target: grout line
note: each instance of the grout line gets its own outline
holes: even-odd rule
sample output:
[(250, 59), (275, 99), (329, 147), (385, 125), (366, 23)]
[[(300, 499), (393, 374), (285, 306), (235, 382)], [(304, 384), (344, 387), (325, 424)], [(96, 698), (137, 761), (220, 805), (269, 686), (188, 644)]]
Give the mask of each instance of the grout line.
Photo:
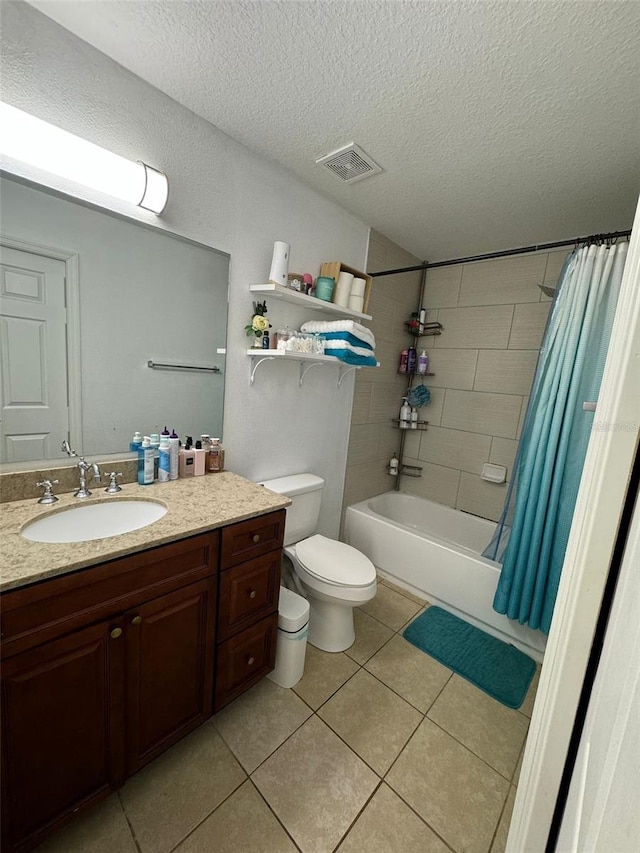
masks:
[(358, 812), (345, 832), (341, 837), (337, 845), (333, 849), (332, 853), (335, 853), (345, 840), (358, 820), (370, 803), (382, 784), (382, 779), (379, 778), (378, 783), (372, 792)]
[(265, 804), (269, 810), (274, 816), (276, 820), (290, 839), (297, 851), (302, 851), (302, 849), (296, 842), (293, 837), (265, 797), (252, 779), (249, 777), (249, 782), (253, 787)]
[[(184, 842), (188, 838), (198, 829), (225, 803), (238, 791), (240, 787), (250, 780), (247, 773), (245, 778), (211, 810), (188, 831), (168, 852), (172, 853), (178, 849)], [(234, 754), (233, 758), (241, 766)], [(245, 773), (244, 768), (241, 768)]]
[(133, 826), (124, 806), (120, 793), (123, 789), (124, 785), (123, 787), (116, 790), (115, 793), (128, 826), (132, 836), (133, 841), (139, 853), (142, 853), (142, 849), (139, 843)]

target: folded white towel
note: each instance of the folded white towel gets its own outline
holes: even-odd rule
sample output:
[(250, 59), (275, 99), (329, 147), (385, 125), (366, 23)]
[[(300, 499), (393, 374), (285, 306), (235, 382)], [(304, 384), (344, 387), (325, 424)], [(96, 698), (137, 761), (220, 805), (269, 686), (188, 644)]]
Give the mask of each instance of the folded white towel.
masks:
[(373, 334), (370, 330), (353, 320), (344, 319), (333, 321), (308, 321), (301, 325), (301, 331), (306, 332), (327, 332), (346, 331), (363, 340), (375, 348), (375, 339)]
[(373, 350), (363, 347), (355, 346), (344, 340), (325, 340), (325, 353), (330, 354), (330, 350), (342, 350), (346, 349), (356, 354), (368, 357), (373, 357), (374, 353)]

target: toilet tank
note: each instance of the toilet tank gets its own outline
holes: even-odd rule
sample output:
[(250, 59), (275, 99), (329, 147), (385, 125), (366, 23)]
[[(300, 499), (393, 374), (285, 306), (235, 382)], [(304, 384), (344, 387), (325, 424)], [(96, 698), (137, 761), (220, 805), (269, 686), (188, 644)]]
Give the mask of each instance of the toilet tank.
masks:
[(286, 510), (286, 516), (284, 544), (289, 545), (311, 536), (316, 530), (319, 515), (324, 479), (309, 473), (302, 473), (264, 481), (262, 485), (274, 492), (291, 497), (292, 503)]

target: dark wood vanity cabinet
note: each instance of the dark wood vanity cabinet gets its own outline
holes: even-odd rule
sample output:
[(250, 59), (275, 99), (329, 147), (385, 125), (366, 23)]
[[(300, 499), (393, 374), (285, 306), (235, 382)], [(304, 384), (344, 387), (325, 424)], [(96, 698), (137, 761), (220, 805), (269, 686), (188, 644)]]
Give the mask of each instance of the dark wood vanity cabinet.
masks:
[(281, 563), (284, 532), (285, 510), (280, 511), (229, 526), (222, 530), (219, 586), (218, 639), (214, 711), (219, 710), (258, 681), (273, 669), (275, 662)]
[(117, 788), (126, 778), (208, 718), (212, 712), (219, 533), (215, 531), (6, 593), (2, 597), (2, 852), (29, 850), (80, 810)]

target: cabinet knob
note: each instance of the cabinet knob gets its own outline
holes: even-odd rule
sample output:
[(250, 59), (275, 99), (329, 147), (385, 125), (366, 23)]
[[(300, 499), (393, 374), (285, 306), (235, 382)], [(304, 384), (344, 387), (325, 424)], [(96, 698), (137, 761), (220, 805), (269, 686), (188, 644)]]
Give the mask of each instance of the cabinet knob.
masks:
[(142, 623), (142, 618), (140, 615), (136, 615), (136, 616), (132, 618), (131, 623), (133, 625), (138, 625)]
[(255, 599), (257, 592), (256, 594), (256, 590), (252, 589), (249, 593), (249, 598), (251, 599)]
[(110, 632), (110, 636), (112, 639), (116, 639), (120, 637), (121, 636), (123, 632), (121, 628), (115, 628)]
[(254, 544), (255, 544), (259, 543), (260, 539), (260, 534), (257, 533), (253, 535), (252, 540)]
[(251, 656), (247, 659), (247, 663), (250, 667), (251, 666), (254, 664), (255, 660), (256, 659), (252, 656)]

